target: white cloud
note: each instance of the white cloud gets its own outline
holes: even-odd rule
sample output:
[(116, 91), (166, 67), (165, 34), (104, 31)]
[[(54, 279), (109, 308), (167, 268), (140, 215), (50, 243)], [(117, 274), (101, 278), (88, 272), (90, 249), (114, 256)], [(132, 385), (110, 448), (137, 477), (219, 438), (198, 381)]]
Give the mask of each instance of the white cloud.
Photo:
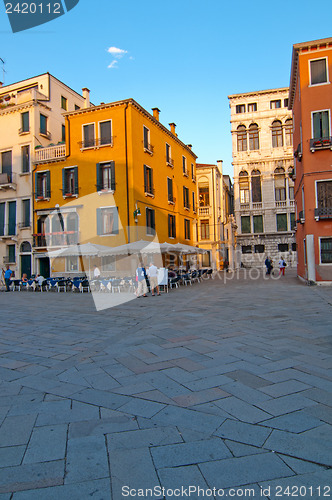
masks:
[(113, 46), (111, 48), (110, 46), (107, 50), (112, 56), (116, 58), (120, 58), (127, 54), (127, 51)]
[(111, 68), (116, 68), (118, 63), (118, 62), (117, 60), (113, 60), (109, 65), (108, 68), (113, 69)]

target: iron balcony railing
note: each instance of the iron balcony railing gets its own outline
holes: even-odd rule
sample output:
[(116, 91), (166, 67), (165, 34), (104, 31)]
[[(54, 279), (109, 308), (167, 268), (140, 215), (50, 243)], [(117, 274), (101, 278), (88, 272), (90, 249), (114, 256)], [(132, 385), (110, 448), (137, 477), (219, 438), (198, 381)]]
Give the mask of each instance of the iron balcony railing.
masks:
[(113, 136), (110, 136), (110, 137), (87, 139), (78, 143), (81, 149), (97, 148), (101, 146), (113, 146)]
[(323, 149), (331, 149), (332, 151), (332, 137), (320, 137), (322, 138), (318, 138), (310, 139), (310, 151), (313, 153), (318, 150)]
[(324, 219), (328, 219), (332, 218), (332, 207), (321, 207), (319, 208), (315, 208), (315, 212), (314, 212), (316, 221), (317, 220)]

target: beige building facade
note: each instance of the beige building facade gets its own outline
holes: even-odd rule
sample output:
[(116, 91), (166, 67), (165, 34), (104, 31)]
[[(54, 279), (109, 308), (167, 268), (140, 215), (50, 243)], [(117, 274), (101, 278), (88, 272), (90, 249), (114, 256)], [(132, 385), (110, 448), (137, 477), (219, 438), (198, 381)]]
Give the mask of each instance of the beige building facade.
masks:
[(223, 176), (222, 165), (222, 161), (218, 161), (217, 165), (213, 164), (196, 164), (197, 190), (197, 243), (199, 247), (208, 251), (207, 253), (202, 256), (201, 266), (210, 266), (215, 270), (222, 270), (227, 262), (233, 268), (234, 256), (235, 228), (235, 221), (232, 215), (233, 199), (233, 189), (231, 180), (229, 176)]
[(294, 164), (292, 143), (293, 132), (292, 115), (288, 108), (288, 87), (268, 90), (230, 95), (229, 100), (230, 107), (234, 176), (234, 210), (237, 227), (237, 266), (262, 267), (267, 256), (273, 259), (275, 266), (282, 256), (290, 267), (296, 265), (295, 220), (294, 185), (291, 177)]
[(45, 159), (45, 154), (54, 154), (59, 158), (65, 158), (66, 154), (64, 112), (89, 106), (88, 92), (86, 92), (86, 99), (48, 73), (46, 73), (29, 79), (6, 86), (0, 86), (0, 264), (9, 264), (18, 278), (24, 273), (30, 275), (38, 271), (34, 268), (32, 256), (33, 250), (33, 223), (34, 199), (32, 192), (32, 177), (35, 164)]

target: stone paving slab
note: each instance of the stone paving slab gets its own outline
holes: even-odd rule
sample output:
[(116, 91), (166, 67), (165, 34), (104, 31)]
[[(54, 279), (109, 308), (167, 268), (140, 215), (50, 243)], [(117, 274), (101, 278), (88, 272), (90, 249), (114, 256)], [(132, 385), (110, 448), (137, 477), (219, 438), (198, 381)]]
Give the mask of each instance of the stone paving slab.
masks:
[[(46, 500), (54, 498), (120, 500), (122, 486), (140, 487), (200, 485), (204, 487), (223, 485), (228, 495), (230, 487), (252, 487), (258, 496), (263, 484), (295, 485), (330, 482), (332, 419), (332, 370), (331, 321), (332, 288), (304, 287), (288, 269), (284, 280), (245, 280), (243, 270), (237, 279), (224, 281), (217, 279), (174, 290), (156, 300), (135, 301), (97, 314), (89, 294), (1, 294), (2, 304), (8, 314), (8, 322), (0, 332), (0, 499)], [(57, 326), (60, 315), (66, 328), (61, 330)], [(41, 309), (47, 311), (45, 319), (39, 315)]]

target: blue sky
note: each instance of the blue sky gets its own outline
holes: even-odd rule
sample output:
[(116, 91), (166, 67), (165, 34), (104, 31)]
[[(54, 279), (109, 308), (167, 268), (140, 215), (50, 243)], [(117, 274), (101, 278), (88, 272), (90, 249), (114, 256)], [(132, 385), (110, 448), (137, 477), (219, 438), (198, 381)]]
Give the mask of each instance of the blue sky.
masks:
[[(6, 85), (48, 71), (77, 91), (86, 86), (91, 89), (91, 100), (96, 104), (132, 97), (147, 109), (159, 107), (161, 111), (160, 120), (167, 127), (169, 122), (176, 122), (179, 137), (183, 142), (193, 144), (193, 149), (201, 163), (213, 163), (219, 159), (224, 160), (224, 172), (232, 175), (231, 154), (230, 116), (227, 96), (234, 93), (289, 86), (292, 44), (332, 36), (331, 24), (332, 0), (320, 0), (319, 4), (306, 0), (281, 0), (275, 3), (260, 0), (229, 2), (221, 0), (207, 0), (203, 3), (196, 0), (144, 1), (124, 0), (120, 3), (112, 0), (80, 0), (79, 4), (64, 16), (39, 27), (13, 34), (2, 1), (0, 5), (0, 57), (6, 61)], [(111, 46), (125, 52), (107, 51)]]

